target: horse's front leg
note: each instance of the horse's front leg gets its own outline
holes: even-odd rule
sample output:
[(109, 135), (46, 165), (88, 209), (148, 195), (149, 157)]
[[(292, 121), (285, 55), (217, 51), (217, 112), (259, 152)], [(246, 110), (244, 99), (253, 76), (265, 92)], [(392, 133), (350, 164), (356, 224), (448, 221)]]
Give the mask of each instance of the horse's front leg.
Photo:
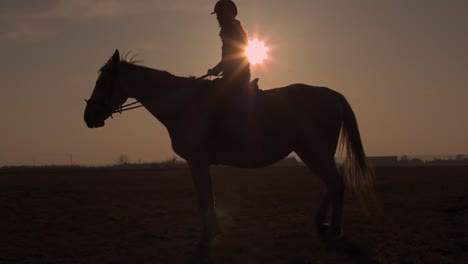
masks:
[(203, 226), (203, 235), (201, 243), (204, 244), (208, 244), (220, 233), (220, 229), (217, 218), (215, 212), (215, 201), (211, 177), (210, 172), (210, 165), (205, 163), (193, 162), (189, 162), (189, 165), (194, 183), (197, 192), (199, 203), (199, 209), (201, 214)]

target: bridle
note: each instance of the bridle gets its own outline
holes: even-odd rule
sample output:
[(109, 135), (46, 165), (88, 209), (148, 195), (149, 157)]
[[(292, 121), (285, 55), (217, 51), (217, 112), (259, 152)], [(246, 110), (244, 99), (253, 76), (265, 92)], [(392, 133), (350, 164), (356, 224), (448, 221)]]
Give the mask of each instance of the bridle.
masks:
[[(110, 117), (113, 118), (112, 114), (113, 114), (117, 113), (122, 114), (122, 112), (138, 108), (143, 107), (143, 105), (139, 102), (138, 101), (123, 105), (118, 106), (116, 109), (113, 109), (106, 104), (92, 99), (85, 99), (85, 101), (87, 104), (91, 104), (99, 107), (110, 113)], [(141, 105), (136, 105), (136, 104), (140, 104)]]
[[(140, 103), (142, 102), (136, 101), (131, 103), (125, 104), (120, 105), (115, 109), (104, 102), (100, 102), (96, 100), (89, 98), (91, 99), (85, 99), (86, 104), (91, 104), (96, 106), (104, 110), (105, 111), (110, 113), (110, 117), (113, 118), (112, 114), (118, 113), (121, 114), (123, 112), (142, 107), (144, 106)], [(118, 87), (121, 83), (117, 81), (117, 82)]]

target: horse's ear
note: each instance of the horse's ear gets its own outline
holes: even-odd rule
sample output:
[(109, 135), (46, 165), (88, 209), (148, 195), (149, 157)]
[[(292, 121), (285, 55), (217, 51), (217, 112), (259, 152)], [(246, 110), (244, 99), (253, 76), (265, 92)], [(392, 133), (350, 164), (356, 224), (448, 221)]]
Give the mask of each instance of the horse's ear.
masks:
[(113, 63), (118, 64), (120, 61), (120, 55), (118, 49), (116, 49), (113, 55), (111, 60), (112, 62)]

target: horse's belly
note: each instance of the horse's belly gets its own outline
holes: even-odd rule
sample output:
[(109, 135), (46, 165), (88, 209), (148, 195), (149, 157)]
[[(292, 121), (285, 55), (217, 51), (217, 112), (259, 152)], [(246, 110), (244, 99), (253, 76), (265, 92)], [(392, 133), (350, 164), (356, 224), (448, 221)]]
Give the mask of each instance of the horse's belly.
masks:
[(285, 158), (292, 151), (288, 151), (281, 155), (271, 156), (273, 155), (261, 155), (250, 157), (243, 155), (238, 155), (235, 153), (216, 153), (214, 164), (223, 165), (241, 168), (260, 168), (268, 166), (273, 164)]
[(244, 143), (240, 142), (236, 142), (236, 144), (222, 147), (218, 146), (213, 154), (213, 163), (223, 165), (246, 168), (256, 168), (268, 166), (281, 160), (292, 152), (292, 145), (279, 141), (268, 144), (260, 140), (256, 142), (251, 140)]

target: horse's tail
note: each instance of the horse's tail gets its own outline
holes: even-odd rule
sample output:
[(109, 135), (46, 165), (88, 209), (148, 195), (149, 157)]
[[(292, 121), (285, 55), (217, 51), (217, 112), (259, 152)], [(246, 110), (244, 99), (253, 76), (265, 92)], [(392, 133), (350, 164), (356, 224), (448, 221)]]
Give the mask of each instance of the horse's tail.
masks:
[(344, 177), (346, 186), (354, 192), (366, 210), (369, 208), (370, 202), (376, 202), (374, 187), (374, 173), (367, 160), (362, 143), (355, 115), (350, 105), (344, 96), (340, 95), (343, 109), (343, 117), (341, 130), (340, 151), (346, 150), (346, 158), (344, 164)]

